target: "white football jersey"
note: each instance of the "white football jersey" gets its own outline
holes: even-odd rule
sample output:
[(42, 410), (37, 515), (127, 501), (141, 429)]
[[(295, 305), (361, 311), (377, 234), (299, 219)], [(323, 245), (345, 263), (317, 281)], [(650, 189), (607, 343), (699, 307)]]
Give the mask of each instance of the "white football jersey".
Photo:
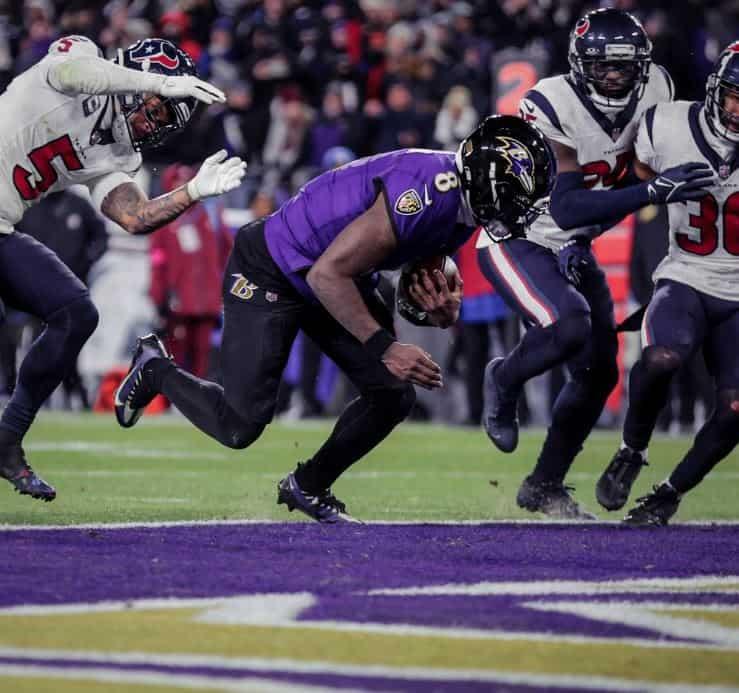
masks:
[(707, 162), (716, 173), (716, 182), (710, 189), (710, 193), (700, 201), (667, 204), (670, 234), (668, 254), (653, 273), (654, 281), (667, 278), (689, 285), (702, 292), (726, 300), (739, 301), (739, 166), (732, 169), (733, 145), (712, 133), (706, 120), (703, 104), (680, 101), (669, 104), (661, 104), (647, 113), (640, 125), (636, 143), (636, 157), (657, 173), (674, 166), (691, 162)]
[[(612, 120), (602, 113), (576, 88), (568, 75), (561, 75), (540, 80), (521, 100), (520, 113), (523, 118), (537, 126), (548, 139), (574, 149), (585, 176), (586, 187), (594, 189), (609, 189), (625, 174), (634, 154), (634, 142), (640, 117), (645, 110), (659, 102), (671, 101), (674, 92), (671, 78), (662, 67), (652, 63), (647, 84), (640, 100), (619, 114)], [(550, 214), (542, 214), (527, 230), (526, 239), (556, 251), (565, 241), (584, 232), (582, 228), (565, 231), (559, 228)], [(482, 247), (490, 243), (487, 234), (481, 233), (477, 247)]]
[(141, 156), (130, 145), (113, 143), (110, 129), (113, 113), (113, 97), (85, 95), (69, 96), (54, 89), (48, 82), (49, 69), (54, 63), (75, 55), (97, 55), (97, 48), (94, 43), (82, 37), (66, 37), (53, 43), (48, 55), (13, 80), (0, 98), (0, 233), (10, 233), (27, 208), (49, 193), (56, 192), (75, 184), (84, 184), (91, 188), (106, 186), (110, 189), (135, 173), (141, 164)]

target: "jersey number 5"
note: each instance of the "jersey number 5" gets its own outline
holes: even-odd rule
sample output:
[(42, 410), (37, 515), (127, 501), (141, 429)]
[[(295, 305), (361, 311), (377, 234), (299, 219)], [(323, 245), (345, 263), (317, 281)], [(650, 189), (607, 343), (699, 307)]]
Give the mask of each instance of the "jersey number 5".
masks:
[(49, 189), (58, 180), (58, 174), (51, 161), (56, 157), (60, 157), (68, 172), (82, 169), (83, 167), (68, 135), (64, 135), (45, 144), (33, 150), (28, 156), (36, 171), (36, 180), (32, 179), (34, 174), (18, 164), (14, 166), (13, 173), (13, 182), (21, 197), (25, 200), (34, 200)]
[[(719, 206), (713, 195), (709, 194), (700, 200), (700, 213), (696, 215), (689, 215), (689, 223), (692, 228), (699, 230), (698, 240), (694, 240), (686, 233), (676, 233), (676, 240), (681, 249), (687, 252), (703, 256), (713, 253), (718, 248), (718, 238), (719, 234), (717, 224), (719, 216)], [(739, 193), (734, 193), (726, 199), (723, 209), (723, 245), (726, 251), (733, 255), (739, 255)]]

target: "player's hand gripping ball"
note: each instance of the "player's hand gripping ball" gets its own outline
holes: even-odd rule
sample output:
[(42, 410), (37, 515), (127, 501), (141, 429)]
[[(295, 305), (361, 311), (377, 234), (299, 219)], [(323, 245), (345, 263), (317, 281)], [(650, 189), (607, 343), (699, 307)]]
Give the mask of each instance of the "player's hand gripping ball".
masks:
[(461, 304), (463, 283), (454, 259), (447, 256), (438, 255), (408, 263), (402, 268), (396, 294), (396, 306), (399, 314), (414, 325), (427, 326), (448, 327), (456, 322)]

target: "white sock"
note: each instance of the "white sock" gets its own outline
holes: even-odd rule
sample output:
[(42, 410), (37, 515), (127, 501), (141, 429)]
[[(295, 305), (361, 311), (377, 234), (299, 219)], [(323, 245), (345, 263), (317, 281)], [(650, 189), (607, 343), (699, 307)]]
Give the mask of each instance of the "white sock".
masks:
[(626, 449), (630, 450), (632, 453), (636, 453), (640, 455), (644, 461), (647, 461), (648, 449), (646, 448), (642, 450), (637, 450), (629, 446), (622, 440), (620, 447), (621, 450)]

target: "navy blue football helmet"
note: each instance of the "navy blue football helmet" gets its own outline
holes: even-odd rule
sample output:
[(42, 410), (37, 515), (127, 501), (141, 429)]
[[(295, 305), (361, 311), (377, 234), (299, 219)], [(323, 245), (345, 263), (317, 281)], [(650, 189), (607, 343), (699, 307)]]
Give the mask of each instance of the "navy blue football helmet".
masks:
[[(133, 148), (138, 151), (159, 146), (171, 135), (182, 130), (192, 116), (197, 106), (197, 100), (193, 98), (172, 98), (158, 97), (157, 104), (152, 108), (147, 108), (147, 95), (137, 94), (118, 94), (121, 113), (124, 119)], [(117, 64), (130, 69), (170, 76), (197, 75), (195, 64), (189, 55), (170, 41), (159, 38), (149, 38), (138, 41), (124, 49), (120, 49), (113, 61)], [(145, 116), (151, 127), (149, 133), (137, 135), (131, 127), (130, 118), (135, 112), (140, 112)]]
[(464, 198), (475, 222), (481, 225), (493, 240), (498, 241), (508, 237), (522, 235), (527, 227), (546, 209), (547, 200), (553, 186), (556, 169), (555, 157), (543, 134), (534, 126), (515, 116), (505, 115), (488, 116), (459, 146), (455, 159)]
[(714, 71), (709, 77), (707, 83), (705, 105), (707, 120), (714, 133), (733, 143), (739, 142), (739, 115), (730, 113), (725, 109), (724, 102), (725, 96), (730, 92), (739, 99), (739, 41), (735, 41), (722, 52), (716, 64)]
[[(632, 98), (640, 99), (648, 81), (651, 60), (652, 44), (640, 22), (628, 12), (610, 8), (589, 11), (578, 21), (571, 33), (568, 59), (575, 84), (601, 111), (616, 112), (627, 107)], [(621, 74), (619, 79), (608, 78), (614, 72)]]

